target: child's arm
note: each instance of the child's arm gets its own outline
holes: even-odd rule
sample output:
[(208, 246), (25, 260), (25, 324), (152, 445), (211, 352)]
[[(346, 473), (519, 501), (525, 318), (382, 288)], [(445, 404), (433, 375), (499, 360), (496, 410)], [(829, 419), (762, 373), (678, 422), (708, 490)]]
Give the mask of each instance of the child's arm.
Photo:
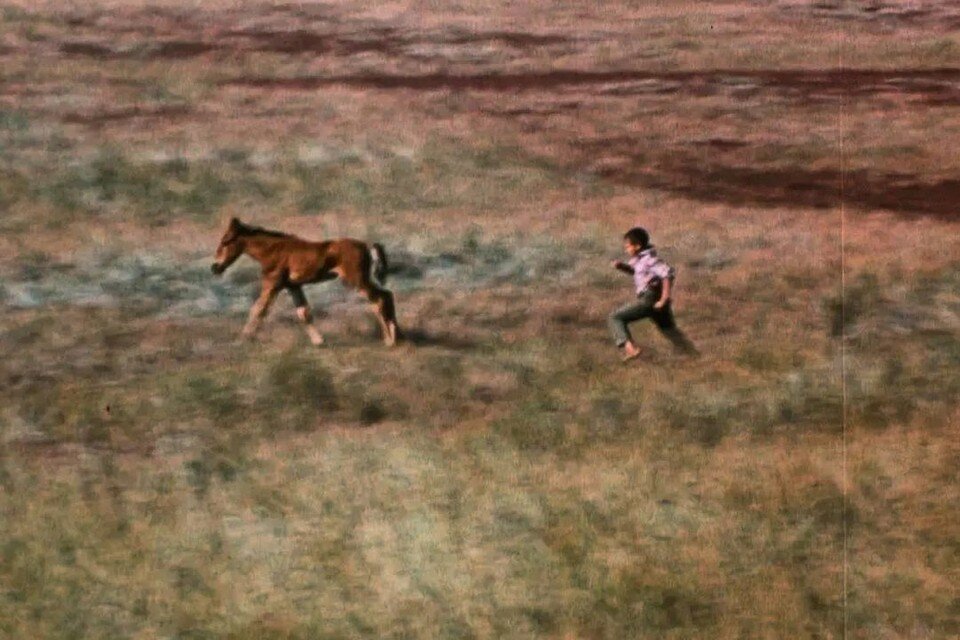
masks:
[(630, 265), (618, 260), (612, 262), (612, 266), (617, 269), (625, 273), (632, 275), (634, 274), (634, 269)]
[(662, 280), (662, 287), (660, 299), (654, 304), (654, 309), (660, 309), (670, 300), (671, 286), (671, 282), (670, 278), (666, 278)]

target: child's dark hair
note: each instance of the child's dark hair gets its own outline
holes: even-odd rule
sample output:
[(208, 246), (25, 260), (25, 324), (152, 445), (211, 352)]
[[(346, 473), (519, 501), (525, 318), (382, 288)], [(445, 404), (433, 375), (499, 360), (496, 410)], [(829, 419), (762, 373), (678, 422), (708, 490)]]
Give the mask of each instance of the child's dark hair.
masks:
[(635, 245), (640, 247), (641, 249), (645, 249), (649, 247), (649, 234), (644, 228), (638, 227), (633, 227), (624, 234), (624, 239)]

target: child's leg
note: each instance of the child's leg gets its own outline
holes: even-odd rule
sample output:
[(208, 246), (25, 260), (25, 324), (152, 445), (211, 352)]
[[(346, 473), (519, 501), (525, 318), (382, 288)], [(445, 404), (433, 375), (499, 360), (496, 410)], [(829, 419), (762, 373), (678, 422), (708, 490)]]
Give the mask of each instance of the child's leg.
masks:
[(693, 355), (698, 353), (697, 349), (685, 334), (677, 327), (672, 311), (671, 303), (668, 301), (662, 309), (655, 310), (651, 313), (651, 317), (665, 337), (670, 340), (676, 350), (684, 353)]
[(632, 342), (632, 338), (628, 328), (629, 323), (646, 317), (650, 314), (651, 306), (648, 300), (642, 298), (635, 302), (627, 304), (619, 308), (608, 316), (608, 325), (618, 347), (622, 347), (628, 342)]

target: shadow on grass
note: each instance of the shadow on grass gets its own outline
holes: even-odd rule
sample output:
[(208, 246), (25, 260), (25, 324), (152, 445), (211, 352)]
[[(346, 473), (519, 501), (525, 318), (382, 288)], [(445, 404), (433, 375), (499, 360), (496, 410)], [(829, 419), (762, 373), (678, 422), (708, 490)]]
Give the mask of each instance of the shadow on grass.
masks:
[(402, 342), (415, 346), (436, 346), (443, 347), (455, 350), (473, 350), (480, 346), (478, 342), (472, 339), (461, 336), (457, 336), (446, 332), (430, 332), (420, 327), (402, 330), (400, 338)]

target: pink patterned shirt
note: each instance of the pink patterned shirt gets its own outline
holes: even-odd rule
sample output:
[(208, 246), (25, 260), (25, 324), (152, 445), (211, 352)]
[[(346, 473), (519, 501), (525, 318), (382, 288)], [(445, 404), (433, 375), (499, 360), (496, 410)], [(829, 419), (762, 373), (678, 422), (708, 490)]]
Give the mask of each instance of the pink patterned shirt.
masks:
[(636, 291), (638, 295), (646, 291), (649, 287), (666, 279), (674, 280), (675, 270), (657, 256), (655, 248), (649, 247), (629, 259), (627, 263), (633, 271), (633, 277)]

